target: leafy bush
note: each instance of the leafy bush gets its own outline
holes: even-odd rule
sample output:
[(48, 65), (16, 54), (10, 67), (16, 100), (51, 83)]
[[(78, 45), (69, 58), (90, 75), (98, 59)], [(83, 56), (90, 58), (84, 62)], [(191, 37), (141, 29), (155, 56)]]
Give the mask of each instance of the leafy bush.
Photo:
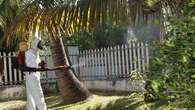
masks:
[(124, 36), (126, 32), (126, 28), (124, 26), (120, 25), (116, 25), (112, 26), (108, 24), (106, 24), (105, 27), (101, 26), (97, 26), (92, 32), (85, 31), (74, 34), (70, 37), (64, 38), (65, 44), (75, 44), (80, 46), (80, 49), (84, 50), (87, 49), (101, 48), (104, 47), (116, 45), (120, 45), (125, 43), (125, 36)]
[(174, 16), (168, 17), (167, 21), (169, 25), (167, 26), (168, 31), (166, 34), (166, 38), (164, 42), (156, 43), (155, 42), (153, 46), (154, 52), (154, 56), (152, 60), (151, 67), (151, 68), (147, 75), (146, 92), (147, 90), (146, 96), (146, 100), (155, 100), (157, 99), (170, 100), (182, 98), (187, 98), (189, 102), (193, 102), (195, 98), (195, 19), (194, 14), (195, 16), (195, 11), (193, 11), (195, 7), (195, 3), (193, 2), (191, 3), (180, 10), (183, 15), (183, 16), (178, 17)]

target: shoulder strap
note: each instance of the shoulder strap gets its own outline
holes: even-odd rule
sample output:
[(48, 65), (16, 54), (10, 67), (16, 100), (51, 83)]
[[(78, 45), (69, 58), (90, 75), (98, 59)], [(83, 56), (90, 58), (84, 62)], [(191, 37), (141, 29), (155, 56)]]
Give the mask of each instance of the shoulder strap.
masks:
[(17, 59), (18, 61), (19, 66), (23, 67), (24, 65), (25, 67), (25, 52), (19, 52)]

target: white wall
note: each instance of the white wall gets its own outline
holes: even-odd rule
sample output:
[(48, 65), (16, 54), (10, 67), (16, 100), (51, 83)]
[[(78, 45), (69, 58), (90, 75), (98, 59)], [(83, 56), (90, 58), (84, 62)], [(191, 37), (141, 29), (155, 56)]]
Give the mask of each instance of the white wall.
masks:
[(25, 97), (26, 95), (26, 90), (24, 85), (19, 85), (15, 86), (10, 86), (0, 87), (0, 100), (13, 99), (20, 99)]
[(132, 82), (128, 80), (123, 79), (123, 80), (112, 81), (102, 80), (86, 81), (82, 81), (86, 86), (89, 89), (104, 90), (122, 91), (140, 91), (144, 90), (144, 85), (139, 83), (138, 81), (134, 81)]

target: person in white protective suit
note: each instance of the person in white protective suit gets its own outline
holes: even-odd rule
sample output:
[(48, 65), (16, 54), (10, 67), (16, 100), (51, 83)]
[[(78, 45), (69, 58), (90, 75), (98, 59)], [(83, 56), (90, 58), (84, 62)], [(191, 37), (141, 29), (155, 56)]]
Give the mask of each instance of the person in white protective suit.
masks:
[[(40, 72), (25, 72), (26, 76), (26, 82), (27, 100), (27, 110), (36, 110), (36, 106), (39, 110), (47, 110), (47, 109), (43, 93), (41, 86), (40, 79)], [(33, 40), (30, 48), (25, 51), (25, 64), (27, 67), (38, 68), (38, 66), (40, 62), (41, 61), (39, 55), (39, 51), (37, 50), (41, 49), (40, 42), (40, 40), (37, 35), (36, 35)], [(27, 45), (26, 47), (28, 48), (28, 46), (29, 45), (24, 43), (23, 42), (23, 47), (25, 47), (24, 45)]]

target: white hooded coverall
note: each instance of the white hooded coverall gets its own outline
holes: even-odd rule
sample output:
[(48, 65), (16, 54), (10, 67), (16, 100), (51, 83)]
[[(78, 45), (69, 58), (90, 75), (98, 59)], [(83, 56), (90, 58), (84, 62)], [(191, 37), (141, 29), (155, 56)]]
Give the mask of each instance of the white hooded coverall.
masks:
[[(47, 110), (47, 109), (43, 93), (40, 82), (40, 72), (25, 72), (26, 76), (26, 83), (27, 99), (27, 110), (36, 110), (36, 105), (39, 110)], [(40, 63), (40, 59), (37, 44), (38, 46), (39, 40), (37, 36), (33, 39), (31, 46), (31, 48), (27, 51), (25, 53), (25, 62), (27, 67), (30, 67), (37, 68), (39, 63)]]

